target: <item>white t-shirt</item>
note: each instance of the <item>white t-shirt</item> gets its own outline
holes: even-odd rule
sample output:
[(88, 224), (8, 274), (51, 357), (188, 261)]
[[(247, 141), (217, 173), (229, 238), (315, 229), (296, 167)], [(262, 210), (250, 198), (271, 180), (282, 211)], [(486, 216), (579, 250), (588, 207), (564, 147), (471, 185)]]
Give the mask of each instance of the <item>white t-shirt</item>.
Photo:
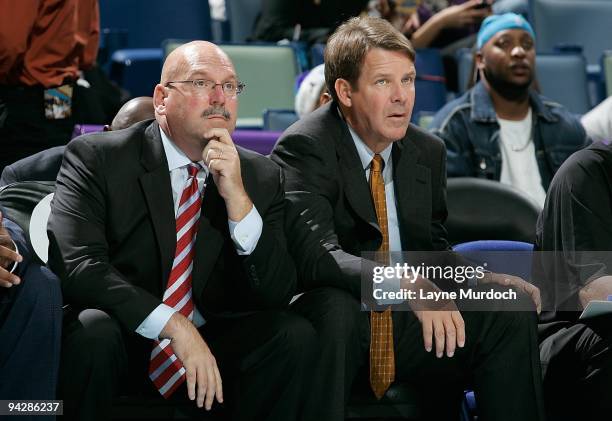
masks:
[(526, 117), (520, 121), (515, 121), (507, 120), (497, 117), (497, 120), (500, 126), (500, 146), (502, 161), (501, 182), (512, 186), (522, 191), (536, 201), (539, 205), (543, 207), (546, 197), (546, 193), (542, 186), (542, 182), (537, 163), (532, 131), (532, 110), (530, 108)]
[(609, 97), (583, 116), (581, 122), (589, 136), (593, 141), (612, 140), (612, 96)]

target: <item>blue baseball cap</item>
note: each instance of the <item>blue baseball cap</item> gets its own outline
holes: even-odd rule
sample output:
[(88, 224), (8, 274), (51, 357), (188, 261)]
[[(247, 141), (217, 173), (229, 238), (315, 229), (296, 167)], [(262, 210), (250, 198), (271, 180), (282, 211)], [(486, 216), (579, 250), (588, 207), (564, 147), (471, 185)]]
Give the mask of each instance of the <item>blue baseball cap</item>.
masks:
[(492, 15), (486, 18), (482, 23), (477, 36), (477, 49), (480, 50), (484, 44), (485, 44), (496, 34), (501, 31), (509, 29), (520, 29), (529, 33), (535, 41), (535, 34), (532, 27), (523, 16), (513, 13), (506, 13), (499, 15)]

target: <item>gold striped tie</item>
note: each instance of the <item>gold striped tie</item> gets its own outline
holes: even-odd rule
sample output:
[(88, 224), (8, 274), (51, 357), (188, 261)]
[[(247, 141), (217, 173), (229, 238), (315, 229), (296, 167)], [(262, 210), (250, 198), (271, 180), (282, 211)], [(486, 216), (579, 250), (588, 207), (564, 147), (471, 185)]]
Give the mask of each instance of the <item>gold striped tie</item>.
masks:
[[(393, 325), (390, 307), (382, 312), (371, 311), (370, 373), (370, 384), (377, 399), (381, 399), (395, 378), (395, 362), (393, 344)], [(384, 257), (378, 262), (388, 264), (389, 241), (385, 187), (382, 172), (384, 163), (382, 157), (376, 153), (370, 165), (370, 188), (377, 216), (377, 220), (383, 236), (383, 240), (378, 252)]]

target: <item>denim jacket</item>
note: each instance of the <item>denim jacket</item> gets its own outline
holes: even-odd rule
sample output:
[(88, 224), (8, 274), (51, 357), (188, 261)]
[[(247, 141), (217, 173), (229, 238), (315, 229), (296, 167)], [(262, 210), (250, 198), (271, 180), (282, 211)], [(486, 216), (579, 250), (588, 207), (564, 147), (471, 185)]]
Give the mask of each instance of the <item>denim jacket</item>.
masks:
[[(430, 130), (445, 141), (447, 149), (447, 173), (449, 177), (468, 176), (499, 180), (501, 176), (502, 161), (499, 143), (500, 129), (491, 98), (483, 83), (479, 82), (462, 96), (449, 103), (438, 112), (434, 118)], [(537, 162), (542, 181), (543, 188), (547, 190), (553, 176), (564, 161), (573, 153), (591, 143), (579, 119), (561, 105), (551, 101), (532, 90), (529, 93), (533, 117), (532, 130)]]

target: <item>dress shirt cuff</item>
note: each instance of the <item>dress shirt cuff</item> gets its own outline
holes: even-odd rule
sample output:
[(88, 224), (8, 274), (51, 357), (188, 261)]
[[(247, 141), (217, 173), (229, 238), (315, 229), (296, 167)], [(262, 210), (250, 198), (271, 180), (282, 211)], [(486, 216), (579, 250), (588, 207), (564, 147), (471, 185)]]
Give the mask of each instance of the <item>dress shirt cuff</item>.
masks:
[(262, 232), (263, 226), (263, 221), (254, 204), (251, 210), (241, 221), (237, 222), (228, 219), (230, 234), (239, 255), (250, 255), (255, 249)]
[(161, 332), (171, 317), (176, 311), (174, 308), (162, 303), (152, 311), (146, 319), (137, 327), (136, 332), (142, 336), (151, 339), (158, 339)]

